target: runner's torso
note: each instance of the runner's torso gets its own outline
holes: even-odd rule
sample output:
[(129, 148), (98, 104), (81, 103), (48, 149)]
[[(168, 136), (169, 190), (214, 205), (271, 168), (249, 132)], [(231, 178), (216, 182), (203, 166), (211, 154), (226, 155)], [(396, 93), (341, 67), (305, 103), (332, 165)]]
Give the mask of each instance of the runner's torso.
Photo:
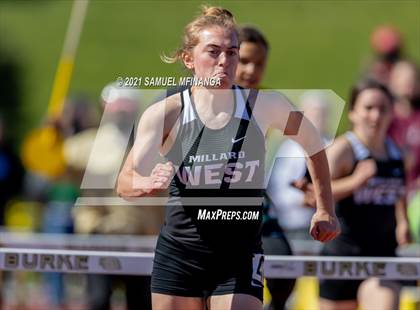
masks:
[[(337, 216), (339, 217), (342, 228), (342, 233), (340, 238), (354, 242), (367, 249), (372, 246), (382, 248), (389, 248), (391, 249), (396, 247), (395, 232), (396, 225), (395, 216), (395, 205), (400, 198), (404, 195), (404, 168), (400, 153), (398, 149), (390, 139), (386, 139), (386, 147), (388, 155), (388, 160), (375, 160), (377, 167), (377, 171), (375, 176), (368, 180), (367, 184), (358, 189), (350, 196), (338, 202), (336, 208)], [(369, 150), (362, 144), (353, 132), (346, 132), (346, 138), (351, 144), (355, 158), (355, 167), (357, 162), (371, 157)]]
[[(181, 92), (182, 108), (180, 116), (180, 124), (175, 142), (166, 156), (175, 166), (176, 173), (169, 187), (170, 196), (166, 210), (166, 218), (162, 233), (166, 234), (187, 246), (200, 251), (212, 251), (218, 248), (236, 248), (251, 250), (260, 247), (260, 233), (262, 217), (262, 200), (264, 173), (265, 141), (264, 136), (251, 114), (250, 104), (244, 98), (243, 91), (234, 86), (233, 90), (235, 101), (233, 115), (224, 127), (216, 130), (205, 127), (198, 114), (189, 89)], [(240, 147), (234, 145), (243, 143)]]

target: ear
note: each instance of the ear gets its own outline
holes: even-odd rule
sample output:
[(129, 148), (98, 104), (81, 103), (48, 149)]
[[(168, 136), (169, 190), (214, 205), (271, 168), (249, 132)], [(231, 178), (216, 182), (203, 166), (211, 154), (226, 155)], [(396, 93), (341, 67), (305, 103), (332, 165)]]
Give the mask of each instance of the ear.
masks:
[(194, 70), (194, 66), (193, 57), (190, 52), (183, 52), (182, 54), (182, 58), (183, 62), (187, 69), (192, 70)]

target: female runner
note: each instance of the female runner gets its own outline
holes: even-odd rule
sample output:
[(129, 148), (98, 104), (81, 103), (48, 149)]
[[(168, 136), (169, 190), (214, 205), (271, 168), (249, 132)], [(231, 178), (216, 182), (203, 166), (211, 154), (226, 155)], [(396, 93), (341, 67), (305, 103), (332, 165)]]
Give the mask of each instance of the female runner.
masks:
[[(225, 9), (217, 7), (204, 7), (201, 15), (186, 26), (182, 46), (169, 61), (181, 60), (199, 82), (211, 78), (218, 80), (217, 85), (199, 84), (150, 106), (143, 114), (138, 125), (136, 141), (119, 176), (117, 192), (123, 197), (137, 197), (157, 194), (169, 187), (169, 198), (166, 209), (166, 218), (160, 234), (155, 254), (152, 276), (152, 301), (154, 309), (229, 309), (262, 309), (263, 273), (263, 258), (261, 244), (262, 199), (264, 178), (265, 134), (270, 126), (293, 134), (292, 138), (302, 145), (308, 155), (308, 167), (313, 179), (317, 202), (317, 210), (313, 218), (310, 232), (314, 239), (325, 242), (333, 239), (340, 231), (333, 207), (328, 166), (325, 153), (322, 149), (322, 142), (311, 125), (304, 117), (300, 123), (296, 117), (288, 121), (292, 106), (280, 95), (274, 92), (257, 94), (253, 91), (242, 91), (233, 84), (237, 65), (239, 45), (233, 15)], [(156, 164), (154, 160), (157, 154), (164, 156), (168, 162)]]
[[(392, 96), (386, 87), (374, 81), (365, 81), (354, 87), (351, 94), (349, 118), (353, 125), (353, 129), (337, 139), (327, 152), (332, 178), (332, 189), (334, 198), (337, 202), (337, 213), (343, 232), (338, 238), (324, 246), (321, 254), (336, 256), (394, 256), (397, 245), (407, 243), (409, 239), (404, 190), (404, 167), (399, 150), (386, 135), (392, 116)], [(398, 307), (398, 292), (396, 284), (375, 279), (368, 279), (362, 284), (363, 289), (358, 292), (361, 280), (323, 280), (320, 285), (321, 309), (357, 309), (357, 298), (363, 309), (394, 309)]]

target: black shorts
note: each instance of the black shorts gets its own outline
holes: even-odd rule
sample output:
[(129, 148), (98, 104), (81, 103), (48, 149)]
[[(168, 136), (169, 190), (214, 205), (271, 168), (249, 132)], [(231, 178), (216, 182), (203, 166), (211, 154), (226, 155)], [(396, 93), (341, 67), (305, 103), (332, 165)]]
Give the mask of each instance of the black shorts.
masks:
[(244, 294), (251, 295), (263, 301), (263, 267), (264, 257), (262, 254), (262, 250), (257, 253), (245, 253), (239, 254), (235, 251), (206, 253), (192, 250), (170, 236), (161, 233), (158, 240), (155, 253), (152, 275), (151, 286), (152, 293), (157, 293), (176, 296), (208, 298), (213, 295), (238, 294)]
[[(330, 256), (363, 256), (386, 257), (395, 257), (395, 249), (391, 247), (389, 248), (383, 247), (379, 248), (374, 245), (367, 247), (362, 246), (354, 242), (340, 236), (340, 237), (326, 244), (321, 251), (321, 255)], [(359, 287), (363, 280), (320, 280), (320, 297), (325, 299), (337, 301), (352, 300), (356, 300)]]

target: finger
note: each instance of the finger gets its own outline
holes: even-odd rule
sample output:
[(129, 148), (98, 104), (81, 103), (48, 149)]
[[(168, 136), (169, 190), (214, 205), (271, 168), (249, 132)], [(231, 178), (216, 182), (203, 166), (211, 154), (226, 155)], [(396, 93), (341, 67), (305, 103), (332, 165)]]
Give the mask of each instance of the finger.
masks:
[(159, 183), (163, 183), (167, 181), (168, 179), (169, 178), (158, 176), (154, 176), (153, 180), (153, 184)]
[(302, 190), (306, 192), (307, 190), (308, 192), (308, 185), (311, 184), (306, 177), (304, 177), (301, 179), (302, 185)]
[(166, 171), (170, 173), (172, 173), (174, 170), (173, 166), (165, 165), (161, 167), (160, 166), (159, 171)]
[(173, 168), (174, 166), (172, 162), (167, 162), (163, 164), (161, 164), (162, 167), (169, 168)]
[(336, 236), (334, 233), (329, 233), (331, 234), (328, 234), (324, 241), (324, 242), (328, 242), (334, 239)]
[(156, 173), (157, 176), (167, 177), (171, 176), (171, 173), (169, 171), (161, 170), (157, 172)]
[(155, 184), (154, 182), (154, 187), (155, 189), (159, 189), (163, 187), (163, 183), (161, 182), (156, 182)]
[(161, 164), (157, 164), (152, 170), (151, 175), (155, 175), (159, 173), (161, 171), (165, 169), (163, 169)]
[(144, 185), (144, 186), (141, 187), (141, 189), (146, 191), (147, 192), (149, 191), (147, 190), (153, 189), (154, 183), (153, 185), (154, 181), (153, 178), (149, 179)]
[(141, 188), (145, 193), (149, 194), (154, 188), (154, 183), (152, 178), (151, 180), (150, 180)]
[(168, 163), (160, 163), (156, 164), (155, 168), (164, 169), (172, 168), (173, 166), (174, 165), (170, 162), (166, 162)]
[(167, 181), (168, 179), (168, 177), (162, 176), (154, 175), (152, 179), (152, 183), (154, 184), (158, 182), (163, 183)]
[(312, 228), (310, 232), (310, 234), (314, 240), (317, 240), (319, 231), (318, 232), (318, 227), (316, 223)]
[(320, 223), (319, 228), (319, 240), (323, 242), (326, 242), (332, 239), (330, 238), (334, 238), (336, 231), (334, 228), (334, 227), (327, 223)]
[(300, 180), (296, 180), (292, 182), (291, 183), (292, 186), (300, 190), (303, 190), (305, 186), (306, 180), (304, 179), (298, 179)]
[(157, 163), (155, 166), (155, 168), (159, 169), (165, 166), (165, 165), (161, 163)]
[(315, 197), (311, 196), (309, 202), (311, 207), (316, 208), (316, 201)]
[(169, 181), (169, 178), (162, 176), (159, 177), (155, 180), (158, 182), (165, 183)]
[(166, 167), (173, 169), (174, 168), (174, 164), (173, 163), (169, 161), (170, 162), (167, 162), (163, 165)]
[(173, 171), (172, 169), (167, 166), (168, 167), (155, 167), (152, 171), (151, 175), (153, 176), (158, 175), (165, 175), (169, 176), (172, 175)]
[(304, 201), (304, 205), (305, 207), (313, 209), (316, 208), (316, 203), (310, 201), (306, 201), (305, 203)]
[(316, 240), (323, 242), (325, 241), (328, 235), (325, 231), (321, 230), (320, 230), (318, 234), (318, 239)]
[(324, 240), (324, 242), (328, 242), (336, 238), (337, 234), (336, 232), (332, 231), (330, 232), (328, 232)]

